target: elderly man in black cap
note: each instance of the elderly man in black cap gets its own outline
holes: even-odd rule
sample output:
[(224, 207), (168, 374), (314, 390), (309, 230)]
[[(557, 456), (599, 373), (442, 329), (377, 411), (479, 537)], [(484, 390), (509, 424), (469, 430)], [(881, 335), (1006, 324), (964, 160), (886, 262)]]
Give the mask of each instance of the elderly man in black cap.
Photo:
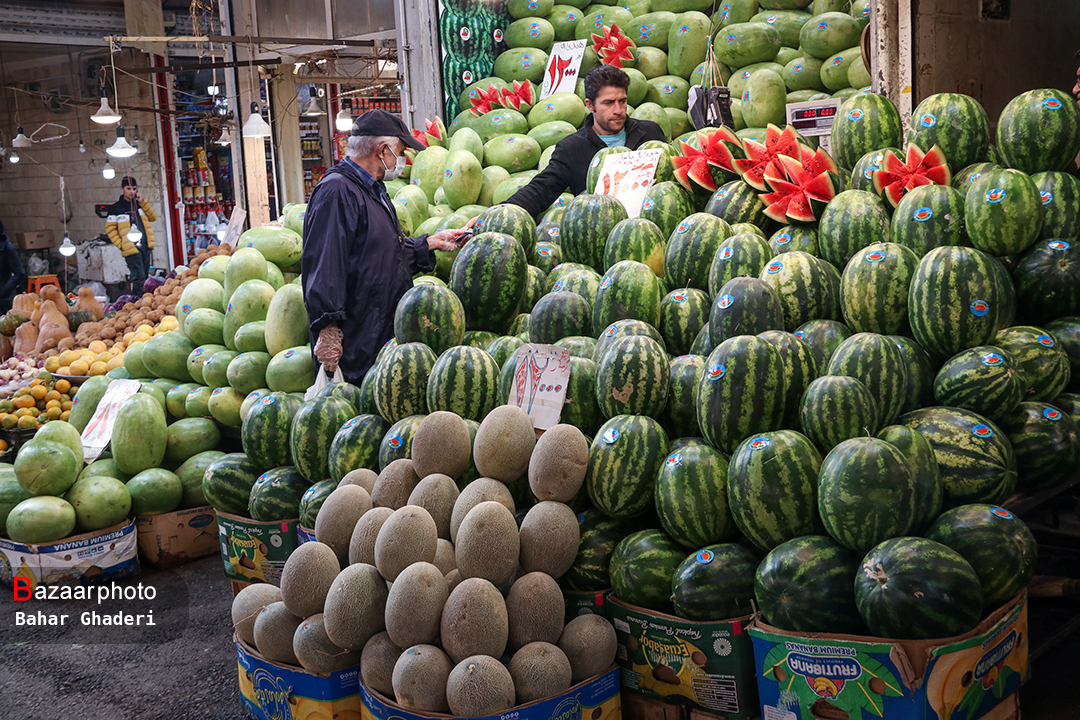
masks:
[(314, 190), (305, 212), (302, 281), (309, 322), (309, 334), (316, 362), (330, 372), (340, 367), (345, 380), (359, 385), (383, 345), (394, 336), (394, 315), (397, 302), (412, 285), (412, 275), (435, 268), (435, 250), (456, 250), (464, 230), (447, 230), (417, 237), (405, 237), (383, 182), (398, 178), (405, 166), (404, 148), (424, 149), (399, 117), (379, 109), (367, 111), (354, 122), (345, 159), (327, 171)]

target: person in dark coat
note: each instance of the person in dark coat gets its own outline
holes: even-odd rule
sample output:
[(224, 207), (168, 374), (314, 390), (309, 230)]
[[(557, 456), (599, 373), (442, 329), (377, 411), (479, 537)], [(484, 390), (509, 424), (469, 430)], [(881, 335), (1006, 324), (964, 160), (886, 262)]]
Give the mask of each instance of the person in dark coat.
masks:
[(575, 196), (584, 192), (591, 193), (594, 189), (585, 187), (590, 163), (596, 152), (607, 147), (623, 146), (636, 151), (645, 141), (653, 140), (668, 141), (661, 127), (654, 122), (634, 119), (627, 116), (627, 90), (630, 80), (628, 75), (619, 68), (611, 65), (597, 65), (586, 75), (584, 82), (586, 97), (585, 104), (590, 113), (585, 119), (579, 130), (558, 142), (547, 166), (506, 202), (520, 206), (537, 219), (564, 192), (568, 191)]
[(451, 251), (459, 248), (457, 240), (464, 230), (445, 230), (429, 235), (405, 238), (383, 181), (395, 180), (405, 167), (404, 148), (424, 149), (400, 118), (383, 110), (369, 110), (354, 122), (345, 159), (327, 171), (315, 188), (306, 209), (301, 267), (303, 289), (315, 362), (331, 373), (340, 366), (345, 380), (358, 385), (372, 365), (380, 348), (394, 336), (394, 314), (398, 301), (412, 285), (412, 275), (435, 269), (435, 250)]
[(5, 234), (3, 223), (0, 221), (0, 314), (8, 312), (12, 306), (13, 298), (18, 294), (25, 293), (27, 289), (27, 275), (17, 250)]

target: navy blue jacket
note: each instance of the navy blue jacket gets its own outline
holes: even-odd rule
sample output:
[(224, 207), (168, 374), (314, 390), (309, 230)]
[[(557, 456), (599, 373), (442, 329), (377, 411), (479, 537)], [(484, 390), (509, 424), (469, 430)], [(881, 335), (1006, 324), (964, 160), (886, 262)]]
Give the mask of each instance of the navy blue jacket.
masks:
[(321, 329), (329, 324), (337, 324), (343, 335), (340, 367), (346, 381), (359, 385), (383, 345), (394, 337), (394, 313), (398, 301), (412, 285), (412, 275), (435, 268), (435, 253), (427, 248), (427, 235), (414, 238), (405, 238), (384, 185), (347, 158), (329, 169), (314, 190), (306, 209), (302, 258), (302, 282), (309, 323), (309, 334), (313, 351)]

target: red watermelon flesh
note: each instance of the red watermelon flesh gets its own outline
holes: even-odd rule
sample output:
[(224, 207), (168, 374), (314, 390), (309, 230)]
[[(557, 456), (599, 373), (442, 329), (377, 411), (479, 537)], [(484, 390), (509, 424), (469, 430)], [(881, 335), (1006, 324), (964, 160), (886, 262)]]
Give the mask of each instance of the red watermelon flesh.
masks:
[(530, 106), (533, 104), (533, 99), (532, 84), (527, 81), (523, 83), (516, 80), (513, 83), (513, 88), (502, 88), (500, 96), (500, 100), (505, 107), (520, 110), (523, 104)]
[(475, 97), (470, 98), (472, 112), (478, 116), (488, 113), (495, 107), (501, 106), (501, 98), (499, 89), (492, 82), (487, 90), (477, 88)]
[(815, 222), (819, 214), (837, 192), (830, 173), (836, 172), (836, 164), (827, 153), (819, 148), (816, 152), (800, 146), (801, 160), (784, 154), (778, 156), (775, 162), (769, 165), (764, 179), (772, 191), (761, 196), (766, 204), (765, 215), (781, 223), (803, 224)]
[(726, 181), (725, 172), (735, 174), (733, 164), (735, 159), (731, 147), (741, 148), (741, 141), (729, 128), (722, 127), (711, 132), (698, 132), (700, 150), (683, 141), (679, 141), (683, 155), (672, 157), (675, 178), (687, 190), (701, 194), (711, 194), (717, 190), (717, 176)]
[(742, 142), (746, 157), (734, 160), (733, 167), (747, 184), (761, 192), (766, 191), (765, 176), (768, 167), (781, 155), (798, 155), (798, 135), (792, 126), (786, 126), (783, 130), (770, 123), (766, 129), (765, 145), (747, 138)]
[(617, 24), (604, 27), (602, 36), (594, 33), (592, 35), (593, 44), (592, 48), (597, 54), (602, 64), (614, 65), (620, 68), (634, 63), (636, 57), (635, 53), (636, 47), (633, 41), (620, 30)]
[(896, 207), (907, 192), (917, 187), (930, 184), (949, 185), (952, 177), (943, 152), (936, 144), (926, 153), (913, 143), (908, 144), (906, 162), (902, 161), (889, 149), (885, 153), (881, 169), (873, 171), (874, 189)]

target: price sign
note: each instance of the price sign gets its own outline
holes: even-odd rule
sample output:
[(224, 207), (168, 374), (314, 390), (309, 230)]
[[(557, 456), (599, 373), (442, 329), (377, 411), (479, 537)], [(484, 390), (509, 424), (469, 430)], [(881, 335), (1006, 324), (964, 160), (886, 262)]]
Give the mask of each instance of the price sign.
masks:
[(549, 56), (549, 60), (545, 73), (540, 98), (542, 100), (557, 92), (575, 92), (580, 66), (587, 44), (587, 40), (576, 40), (555, 43)]
[(237, 241), (242, 233), (247, 214), (245, 209), (238, 207), (234, 207), (224, 236), (220, 243), (221, 244), (235, 247)]
[(657, 165), (663, 151), (658, 149), (606, 155), (593, 193), (613, 196), (623, 204), (630, 218), (639, 217), (646, 194), (653, 182)]
[(831, 134), (832, 126), (843, 99), (832, 99), (788, 104), (786, 108), (787, 114), (787, 122), (801, 134), (808, 137), (815, 136), (821, 137), (821, 146), (827, 151), (831, 151)]
[(559, 423), (561, 412), (565, 399), (570, 370), (570, 355), (567, 349), (553, 345), (525, 344), (519, 348), (513, 384), (508, 402), (525, 410), (530, 416), (536, 429), (545, 430)]
[(139, 391), (141, 384), (138, 380), (118, 379), (112, 381), (98, 404), (94, 414), (81, 435), (85, 460), (88, 464), (96, 460), (110, 443), (112, 431), (120, 408), (127, 399)]

